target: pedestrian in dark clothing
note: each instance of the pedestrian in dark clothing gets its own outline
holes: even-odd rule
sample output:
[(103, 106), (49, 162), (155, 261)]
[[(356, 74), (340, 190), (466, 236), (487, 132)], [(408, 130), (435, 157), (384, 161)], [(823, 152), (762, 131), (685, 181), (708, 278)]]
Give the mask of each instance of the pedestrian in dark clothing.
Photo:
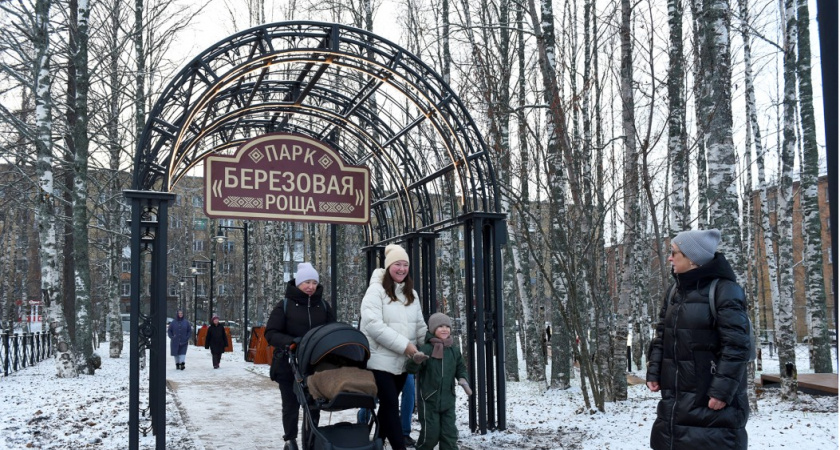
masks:
[(185, 358), (187, 351), (191, 334), (191, 324), (184, 316), (184, 311), (179, 309), (176, 314), (176, 318), (168, 325), (167, 334), (170, 339), (170, 354), (174, 357), (176, 364), (176, 369), (181, 370), (185, 370)]
[[(312, 328), (336, 321), (334, 313), (323, 299), (323, 287), (319, 285), (319, 274), (310, 263), (300, 263), (295, 278), (288, 282), (284, 299), (274, 307), (266, 326), (265, 337), (268, 343), (274, 347), (274, 356), (270, 370), (272, 379), (278, 383), (281, 394), (284, 441), (297, 439), (300, 404), (293, 390), (294, 376), (289, 359), (290, 346), (302, 337)], [(312, 419), (316, 425), (319, 419), (319, 411), (312, 411)]]
[(224, 326), (220, 324), (219, 317), (214, 315), (208, 328), (205, 337), (205, 349), (210, 349), (212, 356), (214, 370), (219, 368), (222, 355), (224, 353), (228, 343), (227, 334)]
[(421, 430), (416, 445), (417, 450), (431, 450), (438, 446), (440, 450), (458, 450), (457, 442), (458, 432), (456, 426), (455, 401), (456, 397), (455, 391), (456, 379), (467, 395), (473, 395), (467, 380), (468, 375), (465, 363), (459, 348), (454, 346), (451, 336), (451, 320), (446, 314), (436, 313), (429, 317), (426, 343), (419, 347), (419, 351), (432, 357), (426, 359), (410, 360), (407, 364), (407, 371), (417, 373), (416, 380), (421, 400), (418, 409), (418, 413)]
[[(748, 437), (745, 428), (749, 414), (747, 391), (747, 366), (750, 349), (749, 322), (744, 292), (737, 282), (734, 272), (722, 253), (715, 253), (721, 236), (717, 229), (683, 231), (672, 239), (670, 260), (676, 287), (673, 295), (666, 295), (648, 357), (647, 385), (652, 392), (661, 392), (662, 397), (657, 408), (657, 416), (652, 428), (650, 443), (652, 449), (706, 450), (747, 449)], [(716, 319), (710, 305), (710, 285), (714, 279), (719, 279), (714, 294)]]

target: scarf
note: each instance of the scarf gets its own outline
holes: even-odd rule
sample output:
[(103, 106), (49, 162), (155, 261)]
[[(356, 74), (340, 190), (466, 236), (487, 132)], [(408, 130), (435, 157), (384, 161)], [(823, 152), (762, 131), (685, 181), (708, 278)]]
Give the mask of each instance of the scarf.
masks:
[(443, 353), (444, 347), (452, 347), (453, 341), (451, 336), (443, 340), (436, 337), (430, 338), (429, 342), (433, 344), (432, 358), (441, 359), (443, 358)]

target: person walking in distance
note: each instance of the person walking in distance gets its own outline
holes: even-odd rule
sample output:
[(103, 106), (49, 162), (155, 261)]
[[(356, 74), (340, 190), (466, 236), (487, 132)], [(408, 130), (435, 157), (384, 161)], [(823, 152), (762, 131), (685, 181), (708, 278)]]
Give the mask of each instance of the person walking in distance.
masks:
[(170, 354), (174, 357), (176, 365), (176, 369), (181, 370), (185, 370), (185, 359), (189, 343), (189, 339), (192, 334), (190, 322), (184, 316), (183, 310), (179, 309), (176, 314), (176, 318), (168, 325), (167, 334), (170, 339)]
[(205, 338), (205, 349), (210, 349), (212, 355), (212, 359), (214, 370), (219, 368), (222, 355), (225, 351), (228, 342), (227, 335), (225, 328), (220, 324), (218, 315), (214, 315), (211, 320), (211, 324), (208, 328)]

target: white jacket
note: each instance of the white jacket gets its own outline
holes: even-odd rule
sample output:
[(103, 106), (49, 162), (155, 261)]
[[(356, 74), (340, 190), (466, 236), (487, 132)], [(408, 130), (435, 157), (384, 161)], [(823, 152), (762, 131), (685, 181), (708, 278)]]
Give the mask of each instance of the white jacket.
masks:
[(371, 355), (366, 368), (397, 374), (403, 373), (407, 357), (404, 352), (410, 341), (418, 346), (424, 343), (427, 327), (423, 315), (418, 294), (414, 291), (414, 302), (407, 306), (403, 291), (404, 283), (395, 283), (395, 292), (398, 301), (391, 301), (382, 285), (385, 269), (380, 268), (374, 271), (361, 305), (361, 319), (360, 328), (369, 341)]

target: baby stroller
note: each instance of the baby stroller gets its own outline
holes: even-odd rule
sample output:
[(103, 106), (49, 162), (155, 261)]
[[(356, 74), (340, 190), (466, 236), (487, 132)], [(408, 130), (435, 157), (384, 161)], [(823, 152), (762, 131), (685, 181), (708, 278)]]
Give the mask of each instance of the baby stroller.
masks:
[[(378, 435), (378, 422), (375, 416), (367, 423), (340, 422), (332, 425), (316, 426), (312, 417), (313, 411), (337, 411), (362, 408), (374, 409), (376, 391), (372, 373), (365, 369), (370, 353), (368, 340), (360, 331), (346, 323), (334, 322), (311, 329), (290, 352), (290, 362), (295, 378), (293, 389), (303, 410), (302, 444), (303, 450), (381, 450), (384, 446)], [(294, 440), (285, 443), (284, 450), (298, 450)]]

